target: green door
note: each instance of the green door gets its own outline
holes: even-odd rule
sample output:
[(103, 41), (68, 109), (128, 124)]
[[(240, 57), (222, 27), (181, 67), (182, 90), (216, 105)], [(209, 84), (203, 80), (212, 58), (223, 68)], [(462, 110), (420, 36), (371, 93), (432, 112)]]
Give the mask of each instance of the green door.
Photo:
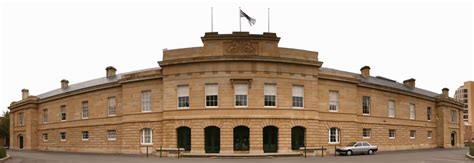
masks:
[(455, 133), (451, 133), (451, 145), (454, 146), (455, 146), (455, 135), (456, 137)]
[(208, 153), (219, 153), (220, 149), (220, 128), (214, 126), (210, 126), (205, 128), (205, 152)]
[(177, 129), (178, 143), (177, 141), (178, 147), (179, 148), (184, 148), (186, 152), (191, 150), (191, 129), (188, 127), (180, 127)]
[(24, 145), (24, 140), (23, 136), (19, 136), (19, 149), (23, 149)]
[(235, 127), (233, 133), (234, 131), (234, 151), (249, 151), (249, 128), (244, 126), (237, 126), (239, 127)]
[(304, 127), (296, 126), (298, 127), (293, 127), (291, 131), (292, 135), (291, 139), (292, 145), (292, 150), (298, 150), (301, 148), (299, 147), (304, 147), (305, 137), (305, 129)]
[(263, 129), (263, 147), (264, 153), (276, 153), (278, 150), (278, 128), (273, 126), (268, 126)]

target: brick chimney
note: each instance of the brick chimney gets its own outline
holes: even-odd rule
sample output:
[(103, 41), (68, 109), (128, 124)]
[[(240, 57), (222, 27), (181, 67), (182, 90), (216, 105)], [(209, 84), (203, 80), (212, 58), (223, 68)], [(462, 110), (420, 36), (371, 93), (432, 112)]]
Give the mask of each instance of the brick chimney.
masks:
[(108, 66), (106, 69), (106, 77), (108, 78), (115, 77), (117, 69), (112, 66)]
[(62, 80), (61, 81), (61, 89), (64, 89), (68, 87), (69, 81), (65, 79), (64, 79)]
[(361, 75), (365, 78), (370, 77), (370, 67), (368, 66), (364, 66), (359, 70), (361, 71)]
[(445, 97), (449, 97), (449, 89), (447, 88), (443, 88), (442, 91), (442, 96)]
[(23, 89), (21, 90), (22, 94), (22, 100), (28, 98), (29, 94), (29, 90), (27, 89)]
[(409, 78), (411, 79), (408, 79), (404, 81), (403, 80), (404, 85), (412, 89), (416, 88), (415, 87), (415, 81), (417, 81), (413, 78)]

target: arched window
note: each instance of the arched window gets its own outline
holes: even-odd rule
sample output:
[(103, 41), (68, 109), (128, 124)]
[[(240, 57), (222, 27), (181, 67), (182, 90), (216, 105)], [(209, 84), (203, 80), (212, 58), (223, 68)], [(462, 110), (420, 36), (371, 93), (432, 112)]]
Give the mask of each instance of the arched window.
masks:
[(141, 144), (152, 144), (152, 129), (148, 128), (145, 128), (141, 130)]
[(340, 130), (338, 128), (332, 127), (334, 128), (330, 128), (329, 131), (329, 143), (332, 144), (338, 144), (340, 141)]

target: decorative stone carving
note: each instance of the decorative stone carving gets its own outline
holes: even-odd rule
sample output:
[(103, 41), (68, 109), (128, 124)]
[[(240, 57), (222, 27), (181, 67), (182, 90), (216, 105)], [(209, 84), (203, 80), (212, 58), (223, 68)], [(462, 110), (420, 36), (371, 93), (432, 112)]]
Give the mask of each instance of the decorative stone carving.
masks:
[(226, 44), (231, 44), (229, 45), (228, 45), (224, 52), (224, 55), (257, 55), (257, 49), (253, 43), (247, 40), (236, 40)]

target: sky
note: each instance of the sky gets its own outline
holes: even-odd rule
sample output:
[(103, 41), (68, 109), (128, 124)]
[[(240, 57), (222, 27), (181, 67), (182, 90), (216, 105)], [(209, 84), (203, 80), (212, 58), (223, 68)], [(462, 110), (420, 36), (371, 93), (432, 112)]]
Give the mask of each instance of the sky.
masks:
[(36, 95), (60, 88), (60, 80), (67, 79), (72, 84), (105, 76), (105, 67), (115, 66), (120, 73), (149, 68), (158, 67), (157, 61), (162, 60), (163, 49), (171, 49), (202, 46), (200, 37), (211, 30), (211, 7), (213, 7), (213, 31), (221, 33), (229, 33), (239, 30), (239, 7), (250, 16), (256, 19), (256, 24), (252, 27), (242, 18), (242, 31), (248, 31), (253, 34), (261, 34), (268, 31), (268, 27), (281, 38), (279, 46), (319, 52), (319, 59), (325, 67), (358, 73), (360, 68), (366, 65), (371, 66), (371, 75), (389, 78), (399, 82), (411, 78), (415, 78), (417, 87), (440, 93), (442, 88), (446, 87), (450, 89), (450, 96), (465, 81), (474, 80), (473, 53), (473, 1), (467, 0), (333, 0), (253, 1), (237, 0), (203, 1), (105, 0), (5, 0), (0, 2), (1, 37), (0, 74), (0, 112), (6, 111), (11, 102), (21, 100), (21, 89), (28, 88), (31, 95)]

